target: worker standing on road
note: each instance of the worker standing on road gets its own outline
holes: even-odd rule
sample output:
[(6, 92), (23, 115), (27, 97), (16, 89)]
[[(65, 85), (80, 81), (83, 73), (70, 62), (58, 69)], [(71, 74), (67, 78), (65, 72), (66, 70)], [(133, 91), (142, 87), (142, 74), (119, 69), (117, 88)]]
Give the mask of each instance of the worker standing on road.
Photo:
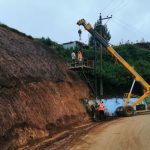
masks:
[(105, 115), (104, 114), (105, 106), (103, 102), (104, 101), (101, 101), (97, 109), (98, 109), (99, 113), (99, 118), (100, 120), (104, 120)]
[(74, 51), (71, 53), (72, 63), (75, 63), (76, 57), (76, 55)]

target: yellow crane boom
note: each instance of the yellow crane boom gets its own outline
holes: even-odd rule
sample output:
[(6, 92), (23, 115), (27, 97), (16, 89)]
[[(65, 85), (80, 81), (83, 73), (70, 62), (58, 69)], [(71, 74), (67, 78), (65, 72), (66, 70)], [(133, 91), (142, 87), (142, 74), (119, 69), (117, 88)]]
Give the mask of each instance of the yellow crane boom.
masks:
[[(129, 66), (129, 63), (120, 56), (106, 40), (99, 34), (94, 30), (92, 26), (83, 19), (82, 19), (77, 22), (78, 25), (82, 25), (85, 29), (86, 30), (99, 42), (103, 45), (110, 54), (117, 60), (118, 60), (119, 63), (123, 65), (126, 70), (128, 70), (129, 73), (133, 76), (134, 80), (140, 83), (144, 88), (144, 94), (135, 101), (132, 105), (132, 107), (136, 106), (137, 105), (147, 97), (150, 96), (150, 86), (136, 71), (130, 64)], [(126, 107), (125, 110), (128, 116), (131, 116), (129, 115), (133, 113), (130, 111), (134, 110), (130, 107)], [(130, 98), (131, 92), (130, 93), (130, 94), (125, 102), (125, 106), (127, 106), (128, 102)]]

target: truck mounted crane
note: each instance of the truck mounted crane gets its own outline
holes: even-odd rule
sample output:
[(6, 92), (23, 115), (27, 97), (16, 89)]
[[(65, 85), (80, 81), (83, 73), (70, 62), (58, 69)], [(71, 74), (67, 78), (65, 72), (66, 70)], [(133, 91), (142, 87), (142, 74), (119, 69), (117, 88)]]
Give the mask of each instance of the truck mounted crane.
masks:
[[(149, 96), (150, 96), (150, 86), (136, 71), (133, 67), (116, 52), (113, 48), (101, 35), (96, 32), (90, 24), (85, 21), (85, 19), (82, 19), (80, 20), (76, 23), (80, 26), (82, 25), (95, 39), (96, 40), (103, 45), (110, 54), (127, 70), (132, 76), (134, 80), (129, 93), (127, 99), (125, 101), (124, 105), (117, 108), (116, 111), (117, 114), (122, 116), (130, 116), (134, 115), (134, 108), (135, 106), (140, 104), (143, 100)], [(144, 89), (144, 94), (137, 99), (132, 105), (128, 105), (132, 92), (132, 91), (135, 81), (139, 82), (143, 87)]]

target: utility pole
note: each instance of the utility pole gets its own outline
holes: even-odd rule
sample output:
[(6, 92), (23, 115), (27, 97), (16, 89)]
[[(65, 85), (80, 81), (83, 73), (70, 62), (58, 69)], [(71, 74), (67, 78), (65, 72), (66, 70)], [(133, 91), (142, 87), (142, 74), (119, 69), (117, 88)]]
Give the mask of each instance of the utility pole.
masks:
[[(95, 85), (95, 101), (97, 99), (97, 81), (96, 68), (97, 59), (96, 54), (96, 40), (94, 36), (94, 57), (95, 55), (94, 60), (94, 69), (95, 81), (94, 79), (95, 83), (94, 82)], [(97, 102), (95, 102), (95, 103), (96, 103)]]
[[(103, 46), (102, 48), (102, 44), (100, 44), (100, 96), (103, 96), (103, 84), (102, 73), (103, 69), (102, 62), (103, 61), (102, 50)], [(104, 35), (103, 30), (103, 26), (102, 22), (103, 20), (107, 20), (112, 18), (112, 14), (111, 16), (106, 16), (108, 17), (102, 18), (101, 12), (100, 14), (99, 21), (100, 33), (103, 38), (103, 33)]]

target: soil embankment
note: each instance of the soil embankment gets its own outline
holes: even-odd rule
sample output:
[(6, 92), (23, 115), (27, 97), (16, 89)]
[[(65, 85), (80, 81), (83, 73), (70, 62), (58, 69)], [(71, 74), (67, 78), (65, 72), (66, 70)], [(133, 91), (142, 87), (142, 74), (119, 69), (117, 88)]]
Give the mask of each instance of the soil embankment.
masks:
[(80, 101), (82, 99), (88, 97), (90, 93), (89, 89), (80, 79), (74, 72), (69, 71), (63, 59), (56, 55), (55, 50), (51, 50), (46, 46), (31, 39), (27, 37), (11, 31), (3, 27), (0, 27), (0, 146), (2, 150), (10, 149), (11, 150), (26, 144), (35, 140), (50, 136), (53, 132), (58, 130), (71, 124), (84, 121), (87, 117), (85, 110)]

